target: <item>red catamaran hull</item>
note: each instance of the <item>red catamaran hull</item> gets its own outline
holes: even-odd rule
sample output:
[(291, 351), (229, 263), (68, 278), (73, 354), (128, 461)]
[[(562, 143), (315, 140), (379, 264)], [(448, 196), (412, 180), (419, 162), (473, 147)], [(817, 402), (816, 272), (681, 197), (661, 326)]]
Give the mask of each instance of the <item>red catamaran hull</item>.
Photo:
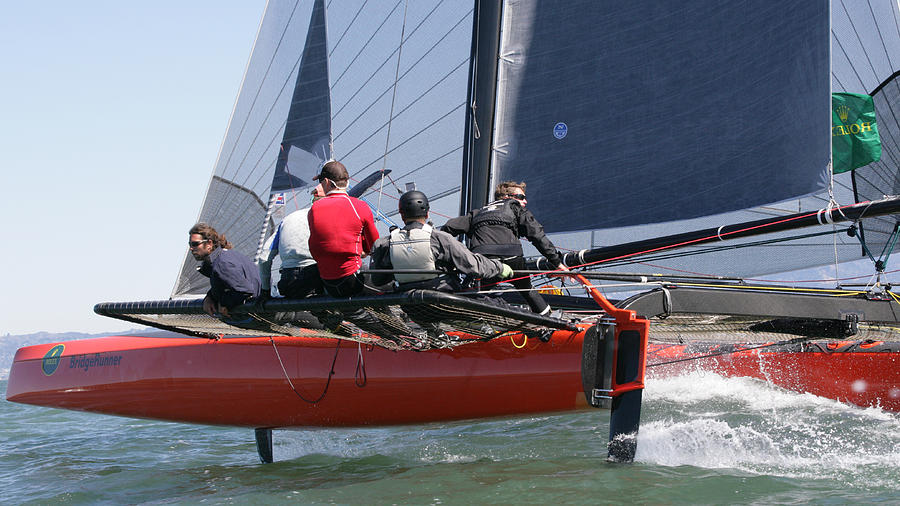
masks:
[(900, 412), (900, 343), (873, 343), (844, 341), (821, 344), (802, 351), (784, 351), (769, 349), (747, 350), (653, 367), (657, 364), (715, 353), (721, 345), (711, 344), (704, 350), (696, 344), (680, 345), (651, 343), (648, 347), (648, 376), (659, 378), (697, 370), (711, 371), (724, 376), (756, 378), (793, 391), (804, 392), (860, 406), (877, 406), (889, 411)]
[(7, 399), (15, 402), (132, 417), (204, 424), (256, 427), (331, 427), (400, 424), (569, 411), (589, 407), (583, 395), (580, 370), (583, 333), (559, 331), (548, 344), (530, 338), (521, 349), (524, 337), (520, 335), (460, 346), (452, 350), (404, 351), (396, 352), (333, 339), (275, 337), (276, 350), (268, 337), (213, 339), (156, 337), (108, 337), (26, 347), (18, 350), (9, 376)]
[[(256, 427), (335, 427), (403, 424), (571, 411), (587, 408), (581, 381), (582, 333), (558, 331), (549, 344), (531, 338), (522, 346), (522, 335), (460, 346), (453, 350), (405, 351), (395, 352), (345, 341), (316, 338), (275, 337), (276, 350), (269, 338), (230, 338), (217, 341), (191, 338), (143, 337), (111, 337), (25, 347), (17, 352), (10, 374), (6, 399), (15, 402), (141, 418), (204, 424)], [(810, 393), (861, 406), (876, 406), (900, 413), (900, 343), (882, 344), (880, 351), (836, 344), (819, 351), (752, 350), (653, 367), (654, 363), (694, 357), (704, 353), (684, 345), (650, 344), (647, 352), (650, 376), (664, 377), (702, 368), (722, 375), (757, 378), (791, 390)]]

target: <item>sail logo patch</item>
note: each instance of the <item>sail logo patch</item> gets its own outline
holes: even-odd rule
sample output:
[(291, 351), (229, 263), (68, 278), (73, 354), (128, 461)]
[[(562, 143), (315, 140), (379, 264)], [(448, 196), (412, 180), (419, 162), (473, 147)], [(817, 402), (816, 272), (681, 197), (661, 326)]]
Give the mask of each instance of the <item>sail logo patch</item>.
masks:
[(65, 348), (64, 344), (59, 344), (50, 349), (43, 357), (41, 365), (42, 371), (46, 376), (52, 375), (58, 367), (61, 360), (61, 356)]
[(567, 125), (563, 122), (558, 122), (560, 123), (555, 124), (553, 129), (553, 133), (554, 137), (558, 139), (562, 139), (566, 137), (568, 129)]

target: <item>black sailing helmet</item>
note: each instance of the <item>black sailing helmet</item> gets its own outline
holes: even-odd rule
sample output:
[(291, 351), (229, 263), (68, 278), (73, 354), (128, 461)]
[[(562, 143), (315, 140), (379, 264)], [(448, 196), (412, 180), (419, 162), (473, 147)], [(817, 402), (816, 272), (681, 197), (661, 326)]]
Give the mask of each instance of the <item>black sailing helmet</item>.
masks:
[(427, 197), (423, 192), (416, 190), (405, 192), (399, 199), (399, 212), (403, 218), (410, 218), (427, 217), (429, 209), (429, 203)]

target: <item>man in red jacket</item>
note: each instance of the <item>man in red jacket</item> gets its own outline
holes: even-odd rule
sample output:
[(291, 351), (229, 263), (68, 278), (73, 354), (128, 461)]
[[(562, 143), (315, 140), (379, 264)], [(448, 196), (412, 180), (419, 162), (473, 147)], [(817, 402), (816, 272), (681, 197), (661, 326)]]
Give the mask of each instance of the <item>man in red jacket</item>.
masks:
[(309, 246), (311, 254), (318, 264), (319, 273), (327, 292), (334, 297), (349, 297), (362, 293), (364, 286), (362, 277), (359, 271), (362, 265), (362, 258), (368, 255), (379, 236), (372, 213), (367, 204), (362, 201), (347, 194), (349, 175), (344, 165), (337, 161), (328, 161), (313, 179), (319, 181), (327, 195), (313, 204), (308, 214), (310, 230)]

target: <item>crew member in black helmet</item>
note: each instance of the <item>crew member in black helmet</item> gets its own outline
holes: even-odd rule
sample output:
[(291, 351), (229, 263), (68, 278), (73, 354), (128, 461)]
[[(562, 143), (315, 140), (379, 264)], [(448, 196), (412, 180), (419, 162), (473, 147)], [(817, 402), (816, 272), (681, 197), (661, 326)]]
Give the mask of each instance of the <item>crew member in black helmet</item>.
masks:
[[(388, 237), (381, 238), (376, 242), (371, 255), (370, 269), (420, 270), (422, 273), (372, 273), (372, 281), (379, 286), (396, 281), (400, 290), (423, 288), (444, 291), (454, 291), (460, 288), (459, 273), (485, 278), (509, 278), (513, 272), (509, 266), (499, 261), (469, 251), (465, 246), (448, 234), (434, 229), (427, 221), (429, 209), (428, 200), (424, 193), (414, 190), (403, 194), (399, 201), (399, 210), (405, 228), (393, 230)], [(445, 272), (439, 275), (436, 270)]]
[[(551, 267), (558, 270), (568, 270), (561, 260), (560, 254), (544, 232), (543, 228), (530, 211), (526, 209), (525, 183), (508, 181), (499, 184), (494, 191), (494, 201), (479, 209), (474, 210), (466, 215), (449, 220), (440, 230), (455, 236), (465, 235), (469, 238), (472, 251), (501, 261), (515, 269), (524, 269), (525, 263), (520, 238), (526, 237), (546, 259)], [(537, 291), (532, 289), (530, 278), (526, 277), (512, 281), (513, 285), (518, 289), (533, 312), (544, 315), (550, 313), (550, 308)], [(485, 279), (485, 283), (500, 281)]]

